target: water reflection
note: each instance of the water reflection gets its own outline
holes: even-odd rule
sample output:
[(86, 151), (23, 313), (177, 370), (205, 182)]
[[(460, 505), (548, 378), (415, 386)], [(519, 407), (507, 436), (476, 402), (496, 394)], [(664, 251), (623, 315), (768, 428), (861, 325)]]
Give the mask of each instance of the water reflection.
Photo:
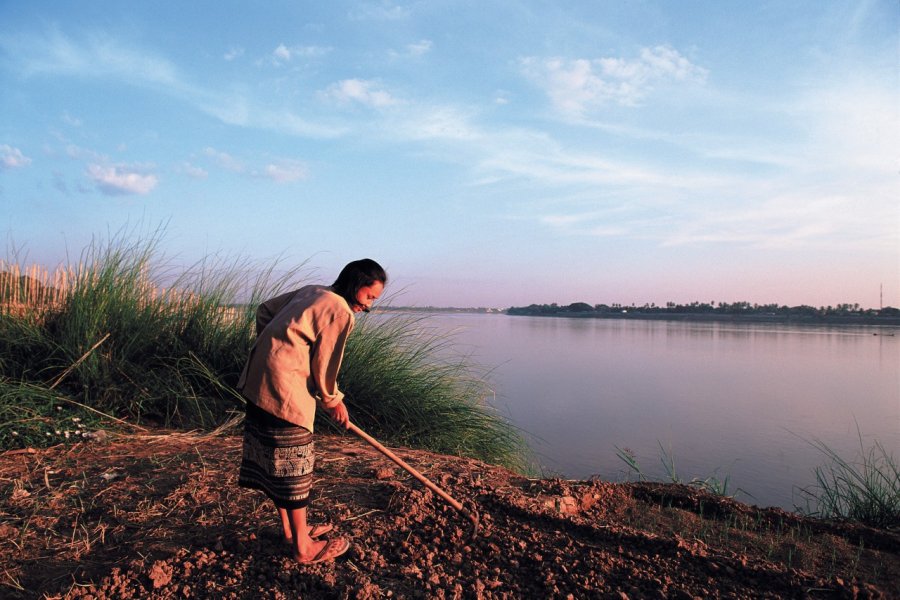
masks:
[(793, 488), (814, 483), (813, 469), (823, 463), (823, 456), (805, 441), (818, 438), (847, 458), (859, 451), (856, 422), (867, 444), (874, 439), (900, 455), (900, 337), (874, 336), (875, 328), (796, 327), (781, 325), (523, 317), (439, 314), (429, 318), (429, 325), (457, 332), (457, 342), (485, 367), (495, 367), (490, 376), (497, 393), (496, 405), (512, 422), (535, 436), (531, 442), (547, 471), (576, 479), (595, 475), (614, 480), (621, 478), (625, 466), (615, 455), (615, 446), (631, 448), (650, 476), (664, 476), (659, 445), (674, 455), (676, 472), (685, 479), (716, 474), (753, 495), (741, 499), (763, 505), (793, 506)]

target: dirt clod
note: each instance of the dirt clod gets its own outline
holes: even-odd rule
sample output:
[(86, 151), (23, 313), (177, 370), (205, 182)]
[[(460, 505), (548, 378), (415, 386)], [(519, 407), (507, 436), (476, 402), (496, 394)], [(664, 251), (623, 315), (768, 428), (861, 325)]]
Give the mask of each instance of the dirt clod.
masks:
[[(777, 509), (760, 509), (683, 486), (530, 479), (475, 461), (397, 448), (397, 453), (412, 465), (425, 465), (429, 476), (456, 498), (472, 503), (482, 517), (480, 535), (470, 539), (468, 520), (363, 443), (350, 437), (320, 435), (310, 522), (329, 522), (353, 544), (351, 551), (336, 561), (300, 567), (289, 557), (276, 512), (260, 493), (236, 487), (240, 437), (202, 437), (177, 433), (71, 444), (33, 452), (0, 453), (0, 596), (7, 598), (151, 599), (186, 598), (433, 598), (456, 599), (580, 598), (686, 600), (697, 598), (900, 598), (900, 533), (805, 518)], [(49, 490), (44, 478), (53, 472)]]

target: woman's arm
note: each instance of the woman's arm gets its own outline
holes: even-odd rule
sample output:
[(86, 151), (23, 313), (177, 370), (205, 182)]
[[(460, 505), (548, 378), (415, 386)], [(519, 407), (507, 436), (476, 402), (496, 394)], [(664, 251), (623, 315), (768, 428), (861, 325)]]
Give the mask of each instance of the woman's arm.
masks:
[(343, 402), (343, 393), (338, 389), (337, 378), (343, 357), (347, 339), (353, 327), (352, 315), (347, 315), (347, 319), (337, 319), (320, 332), (313, 349), (311, 359), (311, 373), (315, 381), (320, 397), (319, 403), (323, 408), (330, 409)]

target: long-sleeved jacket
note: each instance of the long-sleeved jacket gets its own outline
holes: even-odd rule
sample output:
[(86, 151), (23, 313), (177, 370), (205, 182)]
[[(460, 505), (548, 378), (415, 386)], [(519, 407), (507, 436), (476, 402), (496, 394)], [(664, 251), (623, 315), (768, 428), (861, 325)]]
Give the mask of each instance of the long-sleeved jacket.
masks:
[(247, 400), (273, 415), (312, 431), (316, 406), (331, 407), (343, 401), (343, 393), (338, 390), (337, 379), (347, 339), (355, 323), (354, 315), (347, 302), (329, 287), (310, 285), (266, 301), (258, 307), (256, 324), (257, 336), (237, 386)]

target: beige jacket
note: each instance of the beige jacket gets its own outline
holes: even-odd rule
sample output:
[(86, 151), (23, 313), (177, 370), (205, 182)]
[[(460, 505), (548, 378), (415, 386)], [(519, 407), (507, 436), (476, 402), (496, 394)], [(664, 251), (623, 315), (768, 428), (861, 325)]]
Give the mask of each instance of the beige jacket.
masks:
[(329, 287), (310, 285), (266, 301), (257, 310), (257, 336), (237, 386), (247, 400), (273, 415), (312, 431), (316, 406), (333, 407), (343, 400), (343, 393), (338, 390), (337, 379), (347, 339), (355, 323), (354, 315), (347, 302)]

